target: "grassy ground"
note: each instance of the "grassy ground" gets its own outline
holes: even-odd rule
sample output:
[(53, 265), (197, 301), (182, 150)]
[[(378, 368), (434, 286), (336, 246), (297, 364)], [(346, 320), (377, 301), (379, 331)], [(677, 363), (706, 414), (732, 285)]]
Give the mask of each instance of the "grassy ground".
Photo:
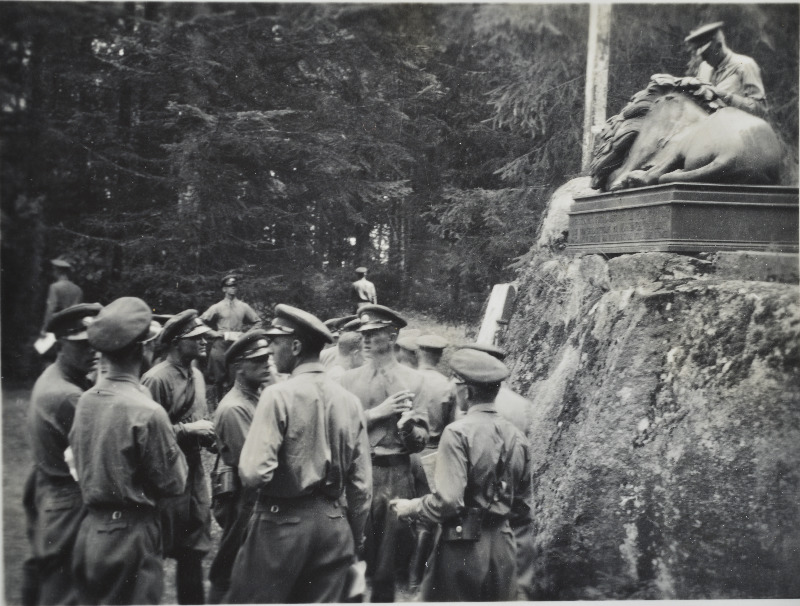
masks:
[[(5, 603), (11, 605), (21, 604), (21, 565), (29, 553), (29, 546), (25, 531), (25, 517), (22, 501), (24, 484), (31, 468), (31, 457), (26, 428), (26, 418), (31, 390), (25, 387), (4, 387), (2, 395), (2, 452), (3, 474), (3, 579)], [(176, 604), (175, 579), (175, 560), (166, 560), (165, 565), (165, 589), (162, 604)], [(222, 531), (212, 518), (212, 537), (214, 544), (218, 543)], [(204, 452), (203, 461), (207, 471), (213, 466), (214, 456)], [(213, 554), (204, 559), (205, 579)]]
[[(21, 565), (30, 552), (25, 532), (25, 518), (22, 502), (24, 484), (31, 467), (31, 458), (26, 427), (26, 418), (31, 390), (25, 386), (3, 385), (2, 397), (3, 532), (3, 550), (4, 564), (2, 569), (5, 603), (14, 605), (21, 603)], [(422, 334), (437, 334), (456, 344), (473, 341), (477, 328), (460, 325), (443, 325), (428, 316), (411, 312), (401, 312), (409, 323), (406, 331), (417, 330)], [(173, 560), (166, 560), (165, 565), (165, 589), (162, 604), (176, 604), (175, 583), (175, 566)], [(217, 543), (222, 532), (212, 517), (212, 539)], [(214, 456), (204, 452), (204, 465), (208, 471), (213, 466)], [(412, 601), (412, 596), (405, 591), (398, 594), (398, 601)], [(210, 554), (204, 561), (205, 578), (212, 558)]]

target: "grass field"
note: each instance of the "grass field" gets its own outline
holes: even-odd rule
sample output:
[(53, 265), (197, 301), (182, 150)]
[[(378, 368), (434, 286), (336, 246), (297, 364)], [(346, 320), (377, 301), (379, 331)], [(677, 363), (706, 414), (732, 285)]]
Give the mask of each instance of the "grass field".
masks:
[[(31, 467), (31, 458), (27, 433), (26, 418), (31, 388), (25, 386), (3, 385), (2, 400), (3, 529), (3, 555), (4, 561), (2, 569), (5, 603), (11, 605), (21, 604), (21, 565), (30, 553), (25, 531), (25, 518), (22, 502), (24, 484)], [(409, 323), (408, 330), (413, 329), (419, 330), (421, 334), (435, 333), (447, 339), (455, 345), (474, 340), (475, 329), (462, 325), (443, 325), (425, 315), (403, 312)], [(174, 560), (166, 560), (165, 565), (165, 589), (162, 604), (176, 604), (174, 573)], [(217, 544), (221, 531), (212, 517), (212, 538)], [(204, 452), (204, 463), (208, 471), (213, 466), (214, 456)], [(213, 554), (204, 559), (205, 577)], [(409, 601), (411, 596), (401, 593), (397, 601)]]

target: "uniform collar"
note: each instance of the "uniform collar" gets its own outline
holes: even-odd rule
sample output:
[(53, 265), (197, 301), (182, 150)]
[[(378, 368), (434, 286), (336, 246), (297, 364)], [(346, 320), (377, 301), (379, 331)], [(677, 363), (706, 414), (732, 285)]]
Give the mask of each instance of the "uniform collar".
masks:
[(291, 374), (292, 377), (296, 376), (300, 374), (313, 373), (320, 373), (324, 372), (325, 368), (321, 363), (317, 362), (307, 362), (302, 364), (301, 364), (294, 369)]
[(494, 403), (482, 403), (470, 406), (467, 411), (467, 415), (480, 412), (498, 413)]
[(234, 382), (234, 387), (247, 399), (253, 401), (257, 401), (259, 398), (259, 393), (258, 389), (254, 390), (244, 385), (238, 381)]

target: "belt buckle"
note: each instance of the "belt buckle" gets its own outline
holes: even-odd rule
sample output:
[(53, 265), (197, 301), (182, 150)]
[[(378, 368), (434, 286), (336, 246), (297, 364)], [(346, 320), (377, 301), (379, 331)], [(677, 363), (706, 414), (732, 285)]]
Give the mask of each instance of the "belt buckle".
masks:
[(112, 513), (111, 518), (113, 520), (117, 520), (121, 519), (122, 515), (122, 512), (118, 510), (117, 510)]
[(272, 513), (277, 513), (281, 510), (280, 509), (279, 505), (275, 504), (273, 504), (272, 506), (271, 504), (269, 511)]

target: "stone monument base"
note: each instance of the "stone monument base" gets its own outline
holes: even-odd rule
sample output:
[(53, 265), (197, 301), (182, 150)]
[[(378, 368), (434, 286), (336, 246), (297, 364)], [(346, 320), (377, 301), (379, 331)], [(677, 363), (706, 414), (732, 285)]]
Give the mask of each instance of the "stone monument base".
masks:
[(568, 251), (584, 253), (626, 253), (650, 251), (675, 252), (709, 252), (729, 250), (748, 250), (782, 252), (798, 252), (798, 212), (798, 188), (774, 186), (723, 185), (694, 183), (672, 183), (581, 197), (577, 197), (569, 215)]

